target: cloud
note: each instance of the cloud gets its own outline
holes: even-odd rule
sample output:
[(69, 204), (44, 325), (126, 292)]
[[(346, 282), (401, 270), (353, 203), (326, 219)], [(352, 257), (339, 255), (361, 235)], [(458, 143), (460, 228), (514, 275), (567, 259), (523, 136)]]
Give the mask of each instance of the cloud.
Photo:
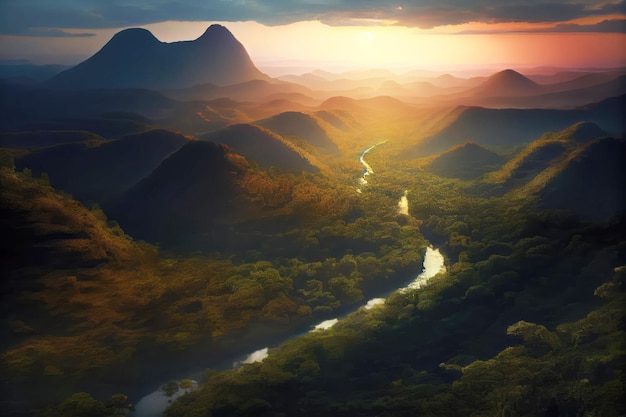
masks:
[(614, 33), (626, 33), (626, 19), (616, 19), (614, 20), (604, 20), (601, 22), (591, 25), (567, 24), (558, 24), (551, 30), (546, 30), (550, 32), (591, 32)]
[(64, 31), (59, 29), (37, 28), (28, 28), (15, 35), (34, 37), (76, 37), (80, 38), (85, 37), (92, 37), (97, 35), (93, 33), (73, 33)]
[[(21, 35), (44, 28), (120, 28), (174, 20), (185, 21), (241, 21), (252, 20), (269, 25), (286, 24), (304, 20), (318, 20), (331, 25), (341, 25), (356, 21), (374, 24), (392, 24), (425, 28), (474, 22), (494, 23), (503, 22), (530, 22), (557, 23), (585, 17), (626, 14), (625, 0), (526, 0), (522, 2), (518, 0), (401, 0), (396, 1), (380, 0), (190, 0), (183, 2), (177, 0), (54, 0), (12, 0), (0, 2), (0, 33)], [(597, 30), (605, 31), (600, 25)], [(38, 36), (52, 36), (48, 33)]]
[(460, 34), (483, 34), (506, 33), (587, 33), (591, 32), (600, 33), (626, 33), (626, 19), (613, 19), (611, 20), (606, 20), (593, 24), (586, 24), (588, 25), (569, 23), (560, 23), (550, 27), (533, 27), (522, 29), (488, 30), (490, 29), (480, 30), (470, 30), (458, 32)]

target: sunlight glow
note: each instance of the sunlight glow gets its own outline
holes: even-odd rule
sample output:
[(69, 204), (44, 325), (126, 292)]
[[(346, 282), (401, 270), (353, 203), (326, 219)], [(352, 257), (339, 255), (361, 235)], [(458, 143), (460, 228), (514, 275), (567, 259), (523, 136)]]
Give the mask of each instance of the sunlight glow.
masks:
[(326, 330), (334, 326), (339, 320), (336, 318), (332, 319), (326, 320), (322, 322), (315, 326), (313, 330)]
[(369, 310), (378, 305), (381, 305), (385, 303), (385, 298), (375, 298), (370, 300), (369, 300), (364, 307), (367, 310)]
[(266, 347), (264, 348), (253, 352), (246, 357), (241, 363), (244, 364), (249, 364), (262, 361), (268, 356), (268, 348)]
[(408, 194), (408, 190), (405, 190), (404, 194), (400, 199), (398, 203), (398, 213), (401, 215), (409, 216), (409, 205), (407, 196)]
[[(286, 25), (268, 26), (253, 21), (225, 22), (189, 22), (169, 21), (143, 26), (164, 42), (171, 42), (196, 39), (213, 23), (225, 25), (245, 47), (255, 64), (263, 70), (267, 68), (302, 68), (301, 73), (321, 68), (331, 71), (372, 68), (405, 69), (410, 68), (439, 69), (473, 65), (509, 67), (514, 66), (573, 66), (616, 67), (626, 65), (626, 33), (569, 32), (549, 32), (556, 28), (556, 24), (515, 22), (507, 23), (487, 23), (479, 22), (422, 29), (391, 25), (387, 22), (357, 21), (345, 26), (330, 26), (319, 21), (303, 21)], [(125, 27), (106, 29), (59, 29), (68, 33), (94, 33), (92, 37), (56, 38), (17, 36), (0, 36), (4, 48), (0, 52), (0, 59), (28, 58), (37, 63), (64, 63), (69, 59), (77, 63), (98, 51), (113, 35)], [(622, 15), (590, 17), (564, 22), (568, 25), (593, 25), (608, 19), (620, 19)]]

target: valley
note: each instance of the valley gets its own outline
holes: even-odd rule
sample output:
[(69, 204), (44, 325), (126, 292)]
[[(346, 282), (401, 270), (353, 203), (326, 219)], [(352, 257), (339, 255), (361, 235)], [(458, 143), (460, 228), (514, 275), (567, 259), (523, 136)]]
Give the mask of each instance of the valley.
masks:
[(555, 400), (568, 415), (618, 417), (626, 412), (619, 404), (624, 392), (624, 281), (626, 277), (626, 86), (624, 69), (528, 70), (529, 74), (505, 68), (487, 75), (463, 77), (442, 72), (369, 70), (337, 73), (323, 71), (271, 77), (256, 68), (242, 44), (223, 25), (212, 25), (195, 41), (162, 42), (145, 28), (120, 31), (94, 55), (76, 66), (20, 70), (33, 80), (6, 78), (0, 84), (1, 358), (0, 414), (11, 416), (342, 416), (542, 416)]

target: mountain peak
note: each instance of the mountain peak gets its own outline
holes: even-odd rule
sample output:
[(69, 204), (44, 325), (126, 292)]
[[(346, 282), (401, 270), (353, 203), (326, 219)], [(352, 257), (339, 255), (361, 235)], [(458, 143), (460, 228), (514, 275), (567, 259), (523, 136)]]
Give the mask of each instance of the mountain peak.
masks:
[(541, 86), (513, 69), (506, 69), (492, 75), (474, 91), (480, 96), (489, 96), (493, 97), (500, 96), (516, 96), (531, 95), (540, 91)]
[(149, 30), (141, 28), (129, 28), (116, 33), (108, 43), (109, 45), (114, 43), (118, 43), (126, 45), (128, 47), (137, 47), (145, 45), (155, 44), (159, 44), (161, 43)]
[(539, 85), (534, 82), (520, 73), (512, 69), (505, 69), (494, 74), (489, 77), (486, 82), (511, 83), (518, 83), (528, 85)]
[(235, 39), (234, 35), (224, 26), (217, 24), (211, 24), (206, 30), (196, 41), (201, 41), (208, 40), (213, 41), (221, 39)]

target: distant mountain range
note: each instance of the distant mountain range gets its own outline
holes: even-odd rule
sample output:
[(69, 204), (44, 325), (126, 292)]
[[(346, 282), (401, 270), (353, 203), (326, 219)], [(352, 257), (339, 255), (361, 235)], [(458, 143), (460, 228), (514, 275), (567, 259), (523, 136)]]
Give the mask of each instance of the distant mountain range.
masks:
[(46, 84), (50, 87), (79, 89), (102, 88), (148, 88), (155, 89), (182, 88), (207, 83), (218, 85), (225, 85), (241, 83), (252, 80), (269, 78), (255, 67), (244, 47), (226, 28), (220, 25), (211, 25), (202, 36), (195, 40), (169, 43), (160, 42), (149, 30), (137, 28), (123, 30), (115, 35), (101, 50), (85, 61), (55, 76)]

